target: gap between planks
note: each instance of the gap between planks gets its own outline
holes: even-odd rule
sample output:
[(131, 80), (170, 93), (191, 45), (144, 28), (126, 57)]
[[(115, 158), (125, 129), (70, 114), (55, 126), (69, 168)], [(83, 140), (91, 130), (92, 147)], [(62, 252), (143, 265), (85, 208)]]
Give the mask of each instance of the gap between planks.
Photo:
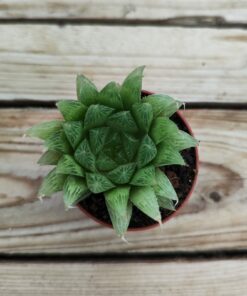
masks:
[[(185, 109), (206, 109), (225, 110), (247, 110), (247, 102), (245, 103), (239, 103), (217, 102), (210, 102), (204, 101), (206, 102), (186, 102), (185, 105)], [(56, 108), (56, 102), (58, 101), (50, 101), (28, 100), (13, 100), (9, 101), (5, 100), (1, 101), (0, 99), (0, 109), (9, 108), (19, 108), (23, 109), (28, 108), (46, 108), (51, 109)]]
[(247, 249), (243, 250), (223, 250), (207, 251), (185, 252), (167, 252), (139, 253), (90, 253), (86, 254), (76, 253), (70, 253), (62, 254), (56, 253), (46, 254), (42, 253), (38, 254), (31, 254), (25, 253), (21, 254), (15, 253), (11, 254), (5, 253), (0, 253), (0, 262), (54, 262), (107, 262), (143, 262), (147, 261), (158, 262), (156, 261), (170, 262), (176, 260), (193, 262), (214, 260), (247, 259)]
[(177, 27), (200, 28), (237, 29), (235, 28), (243, 29), (247, 29), (247, 23), (237, 22), (230, 22), (226, 21), (223, 17), (217, 16), (210, 17), (206, 16), (190, 16), (186, 17), (176, 17), (172, 18), (151, 20), (143, 19), (102, 19), (70, 18), (36, 18), (32, 19), (20, 18), (14, 18), (10, 19), (6, 18), (0, 18), (0, 25), (10, 24), (17, 25), (56, 25), (60, 26), (73, 25), (86, 25), (117, 26), (146, 26)]

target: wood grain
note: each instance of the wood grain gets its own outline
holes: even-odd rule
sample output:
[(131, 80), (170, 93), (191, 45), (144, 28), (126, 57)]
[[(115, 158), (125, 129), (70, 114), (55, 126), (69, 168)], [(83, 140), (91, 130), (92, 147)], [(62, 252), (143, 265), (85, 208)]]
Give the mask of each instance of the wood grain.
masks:
[(210, 295), (221, 296), (234, 296), (245, 295), (247, 287), (247, 260), (221, 260), (223, 261), (193, 262), (166, 262), (98, 263), (47, 263), (43, 264), (31, 263), (1, 263), (0, 276), (0, 291), (2, 296), (13, 296), (54, 295), (93, 296), (98, 295), (102, 296), (115, 295), (133, 295), (133, 291), (136, 296), (150, 295), (199, 296), (206, 296)]
[(160, 20), (175, 18), (185, 18), (193, 16), (207, 18), (207, 22), (210, 23), (210, 17), (216, 17), (223, 22), (246, 22), (247, 18), (247, 4), (245, 0), (217, 0), (213, 1), (203, 0), (193, 0), (187, 1), (179, 0), (175, 1), (159, 0), (155, 1), (143, 0), (135, 0), (131, 1), (119, 0), (97, 1), (77, 0), (45, 0), (41, 1), (27, 0), (17, 1), (19, 0), (1, 0), (0, 5), (0, 18), (5, 19), (21, 18), (26, 19), (45, 18), (54, 19), (60, 18), (69, 19), (77, 18), (82, 19), (97, 19), (101, 20), (110, 19), (117, 19), (124, 20), (128, 19), (141, 20)]
[(104, 228), (87, 218), (77, 209), (65, 211), (60, 193), (51, 198), (46, 198), (42, 204), (37, 198), (37, 191), (43, 175), (47, 172), (46, 168), (40, 168), (36, 163), (42, 150), (41, 142), (28, 138), (23, 138), (22, 135), (28, 127), (36, 123), (59, 117), (57, 111), (50, 109), (28, 109), (0, 109), (0, 248), (1, 253), (69, 253), (76, 252), (84, 254), (90, 253), (157, 252), (192, 251), (247, 249), (247, 227), (246, 223), (247, 209), (247, 133), (247, 120), (246, 111), (202, 110), (183, 111), (185, 115), (191, 124), (197, 138), (201, 140), (200, 151), (201, 165), (198, 184), (194, 193), (188, 204), (176, 217), (164, 225), (162, 232), (159, 228), (150, 231), (137, 233), (128, 233), (129, 244), (125, 244), (115, 236), (113, 230)]
[(55, 25), (2, 25), (0, 29), (1, 42), (0, 47), (0, 100), (39, 100), (43, 101), (56, 100), (63, 98), (71, 99), (75, 97), (75, 77), (77, 73), (83, 73), (93, 80), (100, 89), (111, 80), (122, 82), (123, 78), (135, 67), (143, 64), (147, 66), (145, 73), (143, 88), (153, 91), (167, 93), (186, 101), (233, 102), (247, 102), (246, 96), (247, 90), (247, 69), (246, 65), (247, 55), (247, 31), (239, 29), (203, 29), (151, 27), (119, 26), (64, 26), (60, 27)]

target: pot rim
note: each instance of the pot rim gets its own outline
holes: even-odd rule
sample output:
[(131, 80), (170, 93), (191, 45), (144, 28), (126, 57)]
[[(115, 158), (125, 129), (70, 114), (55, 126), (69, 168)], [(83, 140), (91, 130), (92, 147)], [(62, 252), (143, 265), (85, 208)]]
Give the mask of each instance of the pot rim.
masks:
[[(195, 165), (196, 171), (191, 188), (187, 195), (183, 201), (177, 208), (175, 211), (168, 216), (161, 220), (163, 225), (165, 223), (176, 216), (178, 212), (182, 208), (186, 205), (194, 190), (197, 182), (199, 169), (199, 158), (198, 147), (194, 147), (195, 151)], [(108, 228), (114, 229), (113, 228), (113, 226), (97, 218), (90, 213), (86, 210), (79, 204), (77, 206), (85, 215), (93, 220), (99, 224), (100, 224)], [(154, 224), (146, 226), (140, 227), (132, 227), (128, 228), (127, 232), (144, 231), (155, 228), (159, 226), (159, 222), (154, 222)], [(188, 122), (185, 118), (181, 113), (181, 111), (176, 112), (187, 128), (189, 132), (193, 137), (195, 135), (194, 134)], [(144, 93), (148, 95), (154, 94), (153, 92), (142, 90), (142, 93)]]

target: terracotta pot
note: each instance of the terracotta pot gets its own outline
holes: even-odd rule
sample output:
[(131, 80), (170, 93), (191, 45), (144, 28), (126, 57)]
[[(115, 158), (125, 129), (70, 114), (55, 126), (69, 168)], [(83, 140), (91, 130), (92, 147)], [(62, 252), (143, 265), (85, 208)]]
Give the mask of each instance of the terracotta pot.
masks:
[[(162, 219), (162, 223), (166, 222), (175, 216), (179, 211), (188, 201), (192, 194), (194, 190), (197, 179), (199, 167), (199, 161), (198, 150), (196, 146), (194, 149), (193, 147), (194, 154), (193, 156), (195, 165), (194, 170), (195, 168), (195, 173), (194, 177), (190, 186), (190, 189), (186, 196), (184, 197), (182, 202), (177, 206), (176, 207), (176, 211), (172, 212), (164, 218)], [(96, 222), (100, 224), (109, 228), (113, 228), (111, 224), (99, 219), (93, 215), (80, 204), (77, 204), (78, 208), (87, 216), (92, 219)], [(142, 231), (154, 228), (160, 225), (158, 223), (154, 221), (152, 225), (145, 226), (139, 227), (129, 227), (128, 231)], [(181, 112), (177, 111), (176, 114), (177, 116), (185, 127), (189, 133), (193, 136), (193, 134), (192, 130), (190, 126), (184, 117), (181, 113)], [(152, 92), (147, 91), (143, 90), (142, 92), (142, 96), (153, 94)]]

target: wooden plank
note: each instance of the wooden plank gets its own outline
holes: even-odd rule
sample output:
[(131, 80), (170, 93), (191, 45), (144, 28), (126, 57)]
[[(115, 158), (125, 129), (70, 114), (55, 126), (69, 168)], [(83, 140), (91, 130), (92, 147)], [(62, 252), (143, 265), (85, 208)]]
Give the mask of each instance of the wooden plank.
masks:
[(237, 102), (246, 102), (247, 84), (246, 85), (247, 73), (246, 61), (247, 55), (247, 31), (239, 29), (227, 29), (223, 30), (211, 29), (170, 28), (158, 27), (98, 26), (67, 26), (61, 27), (54, 25), (5, 25), (0, 27), (1, 42), (0, 47), (0, 100), (57, 100), (63, 98), (71, 99), (75, 97), (75, 74), (82, 72), (94, 80), (98, 87), (102, 87), (111, 80), (121, 82), (127, 73), (137, 66), (143, 64), (147, 65), (143, 88), (154, 91), (167, 93), (186, 101)]
[(198, 184), (190, 201), (177, 217), (165, 224), (162, 232), (159, 228), (150, 231), (137, 233), (128, 233), (129, 244), (123, 243), (115, 234), (113, 230), (102, 227), (89, 219), (76, 208), (65, 212), (61, 194), (56, 194), (53, 198), (44, 200), (42, 205), (37, 198), (37, 192), (42, 177), (47, 170), (38, 166), (36, 162), (40, 156), (42, 147), (38, 141), (21, 136), (28, 127), (36, 123), (60, 117), (55, 110), (33, 109), (1, 109), (0, 114), (1, 122), (0, 137), (0, 253), (69, 253), (76, 252), (84, 254), (91, 253), (157, 252), (194, 251), (247, 249), (247, 227), (246, 223), (247, 209), (245, 205), (247, 201), (246, 193), (247, 189), (247, 120), (246, 111), (206, 110), (198, 110), (184, 111), (194, 130), (197, 138), (201, 140), (200, 151), (201, 165)]
[(221, 296), (237, 296), (246, 294), (247, 284), (247, 260), (225, 260), (219, 261), (215, 260), (206, 262), (201, 261), (187, 262), (142, 262), (122, 263), (118, 262), (112, 263), (48, 263), (44, 264), (40, 263), (1, 263), (0, 276), (0, 289), (1, 295), (5, 296), (58, 295), (89, 296), (102, 295), (100, 296), (117, 295), (133, 295), (133, 291), (135, 296), (152, 295), (167, 295), (182, 296), (186, 295), (193, 296), (206, 296), (210, 295)]
[(45, 0), (41, 1), (25, 0), (20, 1), (16, 0), (2, 0), (0, 4), (0, 18), (5, 19), (23, 18), (26, 19), (45, 18), (54, 19), (60, 18), (69, 19), (98, 19), (103, 21), (105, 19), (117, 19), (124, 20), (128, 19), (141, 20), (160, 20), (175, 18), (184, 18), (193, 16), (200, 17), (205, 17), (210, 24), (210, 17), (216, 17), (222, 22), (226, 21), (235, 22), (246, 22), (247, 18), (247, 4), (245, 0), (217, 0), (213, 1), (203, 0), (194, 0), (186, 1), (180, 0), (174, 1), (160, 0), (156, 1), (142, 0), (127, 1), (123, 0), (94, 1), (80, 0)]

